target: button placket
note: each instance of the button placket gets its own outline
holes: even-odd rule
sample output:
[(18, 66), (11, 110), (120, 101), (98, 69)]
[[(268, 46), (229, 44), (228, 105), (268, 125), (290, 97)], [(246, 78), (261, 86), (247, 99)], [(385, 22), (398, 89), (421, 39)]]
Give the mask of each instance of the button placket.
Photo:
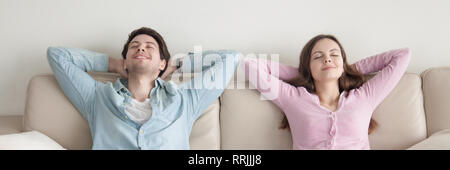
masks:
[(334, 148), (335, 141), (335, 137), (337, 129), (336, 116), (337, 115), (333, 112), (330, 112), (330, 116), (332, 124), (331, 123), (331, 128), (329, 133), (331, 138), (329, 142), (329, 147), (327, 148), (332, 149)]
[(143, 144), (144, 138), (144, 134), (145, 132), (142, 128), (141, 126), (141, 130), (140, 128), (138, 134), (138, 139), (136, 140), (138, 140), (137, 144), (139, 149), (143, 149), (141, 148), (144, 147)]
[(336, 115), (332, 112), (330, 112), (331, 123), (333, 124), (331, 124), (330, 135), (333, 137), (335, 135), (336, 131)]

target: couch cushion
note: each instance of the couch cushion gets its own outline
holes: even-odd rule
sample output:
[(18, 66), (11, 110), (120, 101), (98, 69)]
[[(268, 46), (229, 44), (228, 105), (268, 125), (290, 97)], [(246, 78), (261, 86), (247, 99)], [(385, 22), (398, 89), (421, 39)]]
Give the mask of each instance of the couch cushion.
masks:
[[(267, 100), (260, 100), (260, 93), (252, 87), (254, 89), (228, 89), (221, 95), (221, 112), (220, 119), (221, 123), (222, 145), (222, 149), (292, 149), (292, 138), (289, 130), (285, 129), (283, 130), (279, 129), (282, 119), (282, 113), (279, 108)], [(426, 138), (426, 127), (421, 86), (421, 78), (416, 74), (409, 73), (404, 75), (400, 82), (386, 98), (377, 108), (374, 113), (374, 119), (378, 122), (379, 126), (369, 137), (372, 149), (405, 149), (421, 141)], [(239, 86), (243, 86), (241, 82)]]
[(31, 132), (26, 132), (4, 135), (0, 135), (0, 150), (64, 150), (64, 148), (47, 136), (37, 131), (29, 131)]
[[(25, 112), (24, 117), (24, 130), (28, 131), (33, 130), (37, 130), (47, 135), (67, 149), (90, 149), (92, 146), (92, 140), (87, 122), (69, 101), (62, 91), (53, 75), (36, 75), (30, 81), (28, 87)], [(196, 122), (193, 127), (190, 138), (191, 145), (191, 149), (220, 149), (219, 109), (219, 102), (217, 101), (210, 106)], [(88, 73), (95, 79), (103, 82), (108, 81), (113, 81), (117, 78), (117, 74), (107, 73)]]
[[(263, 150), (287, 150), (292, 149), (292, 138), (289, 129), (279, 129), (282, 121), (283, 115), (280, 109), (270, 101), (266, 100), (260, 100), (260, 93), (255, 89), (250, 89), (226, 89), (220, 98), (221, 106), (220, 120), (222, 140), (221, 143), (222, 144), (221, 148), (225, 150), (238, 150), (242, 149)], [(243, 86), (244, 84), (240, 82), (239, 86)], [(234, 85), (231, 82), (229, 88)], [(248, 86), (248, 82), (244, 83), (249, 87)]]
[(406, 149), (415, 144), (423, 140), (427, 137), (425, 115), (423, 105), (423, 96), (421, 86), (421, 80), (418, 74), (410, 73), (406, 73), (397, 85), (376, 109), (373, 114), (373, 119), (379, 123), (378, 128), (369, 136), (371, 149)]
[(412, 150), (450, 150), (450, 129), (446, 129), (432, 134), (430, 137), (423, 141), (407, 149)]
[(443, 67), (439, 68), (433, 68), (426, 70), (422, 74), (424, 101), (427, 122), (428, 134), (431, 135), (436, 132), (445, 129), (450, 129), (450, 92), (450, 88), (448, 87), (450, 84), (450, 67)]
[(218, 99), (213, 104), (208, 107), (202, 115), (198, 118), (196, 122), (193, 126), (192, 131), (190, 137), (190, 149), (193, 150), (220, 150), (220, 124), (219, 120), (220, 104)]

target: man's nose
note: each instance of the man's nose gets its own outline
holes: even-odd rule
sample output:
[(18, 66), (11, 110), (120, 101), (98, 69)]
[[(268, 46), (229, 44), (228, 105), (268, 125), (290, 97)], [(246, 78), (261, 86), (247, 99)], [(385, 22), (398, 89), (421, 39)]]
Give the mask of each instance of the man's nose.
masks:
[(145, 52), (145, 48), (141, 47), (139, 47), (138, 50), (139, 52), (143, 51), (141, 52)]

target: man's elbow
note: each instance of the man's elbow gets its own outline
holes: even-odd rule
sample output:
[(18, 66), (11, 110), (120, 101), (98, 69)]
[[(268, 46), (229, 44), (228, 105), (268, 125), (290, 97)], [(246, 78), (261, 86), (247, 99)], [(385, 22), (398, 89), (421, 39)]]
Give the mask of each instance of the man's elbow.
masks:
[(48, 47), (47, 50), (47, 57), (49, 60), (52, 59), (54, 60), (58, 55), (59, 57), (58, 53), (60, 52), (60, 49), (57, 47)]
[(226, 60), (234, 66), (236, 66), (234, 67), (238, 66), (239, 63), (241, 58), (241, 54), (238, 51), (234, 50), (229, 50), (228, 52), (227, 50), (226, 59)]

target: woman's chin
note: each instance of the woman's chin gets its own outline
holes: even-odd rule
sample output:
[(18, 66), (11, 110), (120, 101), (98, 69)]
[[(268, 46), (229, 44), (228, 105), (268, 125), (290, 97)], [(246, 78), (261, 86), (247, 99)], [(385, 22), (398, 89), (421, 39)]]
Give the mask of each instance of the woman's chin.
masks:
[(323, 76), (318, 79), (317, 78), (318, 82), (331, 82), (338, 81), (340, 77), (336, 76), (331, 76), (331, 75), (329, 76)]

